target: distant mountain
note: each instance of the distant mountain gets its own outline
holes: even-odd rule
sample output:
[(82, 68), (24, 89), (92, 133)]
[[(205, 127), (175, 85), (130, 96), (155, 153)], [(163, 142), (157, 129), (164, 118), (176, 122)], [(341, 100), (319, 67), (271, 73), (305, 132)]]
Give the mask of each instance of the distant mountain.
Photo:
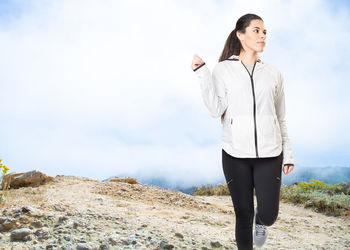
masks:
[(296, 166), (290, 174), (286, 175), (282, 174), (282, 184), (290, 184), (296, 182), (308, 182), (312, 179), (318, 180), (330, 184), (336, 184), (342, 182), (346, 182), (350, 181), (350, 167), (302, 167)]
[[(291, 184), (295, 182), (308, 182), (312, 179), (318, 180), (330, 184), (334, 184), (342, 182), (346, 182), (350, 181), (350, 167), (309, 167), (295, 166), (292, 172), (287, 175), (282, 172), (282, 185), (287, 185)], [(145, 178), (141, 176), (131, 176), (136, 178), (140, 183), (148, 185), (152, 185), (164, 188), (168, 188), (180, 191), (184, 193), (192, 195), (195, 188), (204, 185), (211, 185), (215, 186), (220, 183), (225, 183), (224, 176), (221, 180), (217, 180), (210, 183), (203, 183), (197, 186), (184, 184), (180, 185), (172, 184), (174, 180), (170, 180), (166, 178), (161, 177)], [(111, 177), (101, 181), (108, 181)]]

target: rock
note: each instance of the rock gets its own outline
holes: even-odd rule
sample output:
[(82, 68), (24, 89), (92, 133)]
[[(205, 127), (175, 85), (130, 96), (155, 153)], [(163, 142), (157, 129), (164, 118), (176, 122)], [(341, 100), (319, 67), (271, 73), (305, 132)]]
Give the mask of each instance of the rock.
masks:
[(4, 223), (6, 221), (7, 217), (6, 216), (2, 216), (1, 218), (0, 216), (0, 224)]
[(8, 217), (6, 221), (2, 223), (2, 225), (4, 229), (5, 230), (9, 230), (15, 228), (19, 226), (19, 222), (18, 224), (17, 219), (9, 218)]
[(131, 184), (140, 184), (137, 180), (136, 178), (130, 177), (125, 177), (121, 178), (116, 176), (108, 180), (110, 182), (123, 182)]
[(119, 235), (115, 234), (111, 234), (113, 235), (110, 235), (108, 239), (111, 244), (114, 245), (118, 244), (119, 239)]
[(36, 247), (29, 248), (29, 250), (42, 250), (43, 248), (38, 246)]
[(15, 172), (4, 175), (3, 178), (1, 185), (2, 190), (4, 190), (12, 188), (17, 188), (30, 186), (31, 187), (36, 187), (54, 180), (54, 177), (50, 176), (49, 176), (39, 171), (34, 170), (26, 172), (18, 173)]
[(216, 241), (215, 242), (213, 241), (210, 243), (212, 247), (217, 247), (217, 248), (222, 246), (222, 244), (220, 242)]
[(38, 228), (39, 228), (43, 227), (43, 225), (41, 221), (33, 221), (30, 223), (33, 227)]
[(11, 232), (10, 236), (11, 240), (16, 241), (27, 241), (28, 239), (28, 237), (25, 237), (31, 234), (32, 232), (33, 231), (28, 228), (19, 228), (21, 229), (16, 229)]
[(175, 235), (175, 236), (183, 239), (185, 237), (180, 233), (176, 232)]
[(75, 248), (71, 245), (73, 244), (67, 244), (63, 246), (60, 246), (60, 249), (65, 250), (72, 250)]
[(86, 243), (78, 243), (76, 247), (77, 250), (88, 250), (93, 249)]
[(44, 227), (42, 228), (37, 230), (33, 233), (37, 236), (38, 239), (48, 239), (50, 237), (50, 233), (48, 229), (49, 228)]
[(20, 223), (29, 224), (31, 221), (29, 217), (24, 215), (20, 215), (22, 216), (19, 216), (18, 220)]
[(60, 204), (56, 204), (54, 205), (55, 211), (65, 211), (65, 210)]
[(168, 244), (167, 240), (162, 240), (160, 244), (159, 245), (161, 248), (166, 249), (172, 249), (175, 247), (171, 244)]
[(67, 235), (66, 234), (63, 238), (67, 241), (72, 241), (72, 240), (71, 236)]
[(130, 245), (131, 244), (131, 240), (127, 238), (121, 238), (120, 241), (121, 241), (123, 245)]
[(22, 212), (25, 213), (33, 213), (31, 214), (36, 213), (37, 213), (37, 210), (34, 208), (30, 206), (22, 206), (21, 209)]
[(73, 224), (73, 228), (76, 229), (79, 227), (77, 226), (82, 226), (80, 222), (78, 221), (74, 221)]
[(66, 222), (69, 218), (66, 216), (60, 216), (58, 220), (58, 223), (64, 223), (65, 220)]
[(96, 200), (103, 202), (106, 200), (102, 197), (97, 197)]
[(54, 243), (52, 243), (47, 245), (46, 244), (46, 248), (47, 250), (50, 249), (54, 249), (58, 247), (58, 245)]
[(102, 250), (109, 249), (108, 245), (104, 243), (100, 245), (99, 249)]

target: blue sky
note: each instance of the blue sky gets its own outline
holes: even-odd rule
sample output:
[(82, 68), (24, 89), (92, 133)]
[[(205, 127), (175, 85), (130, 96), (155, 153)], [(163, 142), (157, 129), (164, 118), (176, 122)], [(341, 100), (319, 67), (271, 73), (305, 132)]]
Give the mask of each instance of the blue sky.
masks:
[(350, 39), (350, 8), (346, 1), (199, 1), (105, 1), (79, 0), (71, 1), (18, 0), (0, 2), (0, 156), (12, 171), (19, 172), (35, 169), (53, 176), (63, 174), (102, 179), (116, 175), (140, 175), (165, 177), (172, 183), (195, 184), (222, 178), (221, 155), (221, 121), (211, 117), (203, 102), (196, 76), (190, 68), (192, 57), (196, 53), (203, 58), (211, 69), (216, 64), (227, 37), (234, 27), (236, 20), (245, 13), (255, 13), (262, 17), (268, 31), (266, 48), (259, 56), (279, 69), (284, 74), (288, 131), (292, 144), (296, 166), (350, 166), (349, 99), (349, 78), (347, 74), (350, 67), (348, 43)]

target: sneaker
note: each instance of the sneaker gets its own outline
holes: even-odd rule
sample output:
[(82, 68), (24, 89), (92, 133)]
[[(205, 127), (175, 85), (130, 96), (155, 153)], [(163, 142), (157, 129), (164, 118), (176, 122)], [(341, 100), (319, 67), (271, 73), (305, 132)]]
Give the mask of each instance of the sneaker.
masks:
[(266, 226), (255, 223), (256, 216), (257, 212), (257, 208), (256, 208), (254, 213), (254, 217), (253, 221), (254, 225), (253, 226), (255, 225), (253, 235), (253, 240), (255, 245), (259, 247), (263, 246), (266, 240), (268, 232), (267, 233), (267, 228)]

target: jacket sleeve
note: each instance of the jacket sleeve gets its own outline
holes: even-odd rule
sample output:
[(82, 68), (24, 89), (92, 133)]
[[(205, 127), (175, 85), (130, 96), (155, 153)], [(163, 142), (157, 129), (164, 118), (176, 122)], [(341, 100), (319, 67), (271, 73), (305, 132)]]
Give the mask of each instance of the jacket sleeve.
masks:
[(283, 166), (286, 164), (294, 164), (294, 160), (292, 150), (291, 143), (288, 134), (287, 126), (286, 121), (285, 101), (284, 88), (284, 81), (283, 77), (281, 73), (279, 73), (279, 83), (277, 86), (275, 105), (277, 117), (278, 119), (281, 131), (282, 138), (283, 156)]
[(218, 64), (214, 67), (212, 76), (209, 69), (207, 65), (204, 63), (193, 70), (197, 75), (199, 80), (202, 96), (204, 102), (210, 113), (212, 117), (216, 118), (221, 116), (226, 110), (228, 105), (227, 96), (227, 91), (222, 77), (218, 71)]

